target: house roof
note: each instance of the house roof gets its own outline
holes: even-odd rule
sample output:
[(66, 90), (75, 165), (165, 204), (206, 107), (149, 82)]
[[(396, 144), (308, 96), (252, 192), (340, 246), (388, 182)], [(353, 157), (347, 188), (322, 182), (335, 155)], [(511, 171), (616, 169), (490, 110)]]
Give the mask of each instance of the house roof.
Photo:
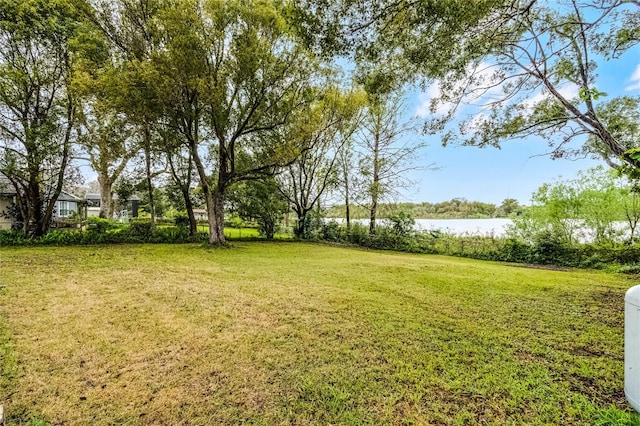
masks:
[[(15, 188), (9, 179), (2, 173), (0, 173), (0, 195), (9, 196), (17, 195)], [(83, 200), (82, 198), (65, 191), (61, 191), (56, 201), (69, 201), (82, 202)]]
[(79, 201), (83, 201), (83, 199), (68, 192), (64, 191), (62, 191), (56, 200), (61, 201), (74, 201), (78, 202)]

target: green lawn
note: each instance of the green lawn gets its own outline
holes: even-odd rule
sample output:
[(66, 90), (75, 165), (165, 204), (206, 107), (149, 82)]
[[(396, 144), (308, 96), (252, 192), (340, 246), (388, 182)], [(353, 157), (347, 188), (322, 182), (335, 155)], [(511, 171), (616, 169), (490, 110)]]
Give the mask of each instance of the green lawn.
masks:
[(550, 271), (455, 258), (357, 250), (306, 243), (234, 243), (231, 249), (206, 249), (196, 245), (165, 245), (10, 248), (0, 249), (0, 400), (9, 424), (126, 425), (307, 424), (608, 424), (640, 424), (629, 415), (623, 392), (623, 321), (624, 291), (636, 283), (625, 277), (603, 273)]

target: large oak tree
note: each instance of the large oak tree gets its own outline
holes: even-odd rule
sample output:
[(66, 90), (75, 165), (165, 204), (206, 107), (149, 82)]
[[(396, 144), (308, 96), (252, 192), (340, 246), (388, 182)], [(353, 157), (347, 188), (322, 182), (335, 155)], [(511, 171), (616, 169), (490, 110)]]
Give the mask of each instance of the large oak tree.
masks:
[(11, 182), (16, 192), (17, 204), (26, 231), (40, 236), (48, 230), (58, 196), (63, 188), (72, 156), (73, 130), (76, 124), (77, 99), (72, 88), (73, 76), (75, 65), (79, 60), (89, 61), (96, 52), (92, 51), (92, 38), (88, 29), (80, 19), (80, 10), (85, 4), (81, 1), (53, 0), (1, 0), (0, 5), (0, 170)]

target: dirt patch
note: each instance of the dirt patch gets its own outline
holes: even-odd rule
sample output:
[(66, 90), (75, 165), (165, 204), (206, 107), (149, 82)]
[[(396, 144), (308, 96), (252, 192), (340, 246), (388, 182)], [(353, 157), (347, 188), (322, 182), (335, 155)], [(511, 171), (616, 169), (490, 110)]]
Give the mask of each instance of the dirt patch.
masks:
[(619, 408), (622, 408), (626, 406), (626, 400), (623, 388), (619, 387), (613, 388), (609, 388), (605, 387), (600, 383), (592, 378), (585, 377), (575, 374), (569, 374), (562, 377), (568, 382), (570, 390), (573, 392), (586, 395), (591, 399), (598, 402), (598, 405), (603, 406), (607, 406), (614, 405)]
[(624, 290), (617, 290), (608, 289), (593, 292), (589, 294), (588, 304), (585, 310), (584, 314), (593, 320), (610, 327), (617, 328), (622, 328), (624, 325)]

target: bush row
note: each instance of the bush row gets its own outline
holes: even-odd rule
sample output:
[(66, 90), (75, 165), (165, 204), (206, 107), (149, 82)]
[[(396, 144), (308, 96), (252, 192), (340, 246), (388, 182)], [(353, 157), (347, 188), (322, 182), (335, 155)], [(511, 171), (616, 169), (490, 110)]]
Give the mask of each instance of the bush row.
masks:
[(368, 227), (357, 224), (352, 225), (349, 232), (342, 226), (333, 221), (323, 225), (322, 232), (317, 236), (326, 241), (352, 244), (368, 248), (393, 250), (418, 253), (441, 254), (472, 258), (507, 262), (552, 265), (567, 267), (594, 268), (601, 269), (613, 266), (623, 272), (640, 273), (640, 245), (620, 244), (606, 247), (592, 244), (583, 244), (570, 246), (549, 234), (541, 234), (531, 244), (512, 238), (497, 238), (489, 236), (459, 236), (438, 232), (415, 232), (409, 229), (402, 229), (397, 226), (378, 226), (374, 235), (370, 235)]
[(86, 231), (74, 230), (67, 230), (63, 231), (53, 230), (40, 237), (33, 237), (25, 236), (22, 232), (6, 231), (0, 231), (0, 246), (31, 245), (81, 245), (104, 244), (139, 243), (176, 243), (199, 242), (207, 241), (209, 235), (205, 233), (199, 233), (194, 237), (189, 236), (188, 228), (181, 226), (157, 226), (153, 229), (149, 221), (133, 221), (127, 225), (121, 225), (115, 222), (104, 219), (94, 219), (88, 223)]
[[(457, 236), (436, 231), (428, 232), (414, 232), (410, 220), (399, 218), (387, 226), (377, 226), (375, 234), (369, 234), (369, 228), (360, 224), (353, 224), (349, 230), (335, 222), (322, 223), (312, 231), (312, 239), (360, 246), (368, 248), (416, 253), (439, 254), (507, 262), (554, 265), (566, 267), (597, 268), (614, 268), (626, 273), (640, 273), (640, 244), (630, 245), (621, 244), (606, 247), (590, 244), (570, 246), (548, 233), (538, 235), (530, 244), (514, 238), (497, 238), (489, 236)], [(23, 245), (74, 245), (140, 243), (174, 243), (207, 242), (208, 233), (199, 233), (194, 237), (189, 236), (187, 223), (178, 222), (177, 225), (152, 227), (149, 221), (137, 220), (125, 225), (104, 219), (92, 218), (85, 231), (52, 231), (41, 237), (36, 238), (28, 237), (20, 232), (0, 231), (0, 246)]]

